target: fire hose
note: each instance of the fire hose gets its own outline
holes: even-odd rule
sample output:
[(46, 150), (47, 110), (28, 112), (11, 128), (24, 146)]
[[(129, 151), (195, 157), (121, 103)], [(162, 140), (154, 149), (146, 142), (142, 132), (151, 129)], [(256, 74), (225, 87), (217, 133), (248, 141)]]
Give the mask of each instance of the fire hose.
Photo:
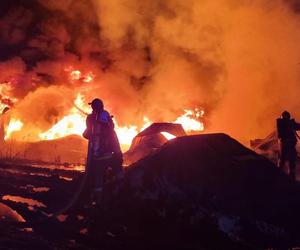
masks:
[[(92, 168), (93, 157), (92, 156), (92, 144), (91, 140), (89, 140), (87, 157), (85, 166), (85, 170), (84, 175), (77, 190), (67, 204), (62, 208), (50, 215), (49, 214), (47, 218), (42, 218), (34, 221), (28, 222), (24, 222), (8, 223), (7, 226), (11, 226), (23, 228), (32, 226), (35, 224), (37, 224), (45, 222), (65, 213), (69, 210), (75, 205), (87, 184), (88, 176), (90, 176), (90, 172)], [(107, 160), (112, 158), (113, 152), (112, 154), (108, 154), (97, 158), (98, 161)]]
[[(94, 145), (93, 144), (93, 140), (89, 139), (88, 148), (87, 158), (85, 168), (85, 173), (83, 178), (76, 193), (74, 194), (72, 198), (65, 207), (64, 207), (52, 215), (51, 217), (56, 217), (66, 212), (72, 207), (73, 207), (78, 200), (83, 190), (86, 185), (87, 180), (92, 168), (93, 157), (94, 157), (93, 152)], [(97, 161), (104, 161), (112, 158), (113, 154), (112, 151), (111, 153), (105, 154), (99, 157), (97, 157)], [(93, 135), (97, 133), (94, 122), (91, 127), (91, 134)], [(96, 121), (98, 121), (100, 114), (98, 111), (96, 114)], [(80, 111), (84, 113), (85, 112), (76, 106)], [(90, 138), (87, 136), (85, 136), (85, 131), (83, 135), (86, 138)]]

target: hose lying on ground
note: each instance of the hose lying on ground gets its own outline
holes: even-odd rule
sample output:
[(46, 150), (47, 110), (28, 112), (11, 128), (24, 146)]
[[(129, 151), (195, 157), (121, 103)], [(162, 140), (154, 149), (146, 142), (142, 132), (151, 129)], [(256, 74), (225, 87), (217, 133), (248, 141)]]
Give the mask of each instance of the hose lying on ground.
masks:
[[(91, 144), (89, 141), (87, 159), (86, 161), (84, 175), (77, 190), (67, 204), (62, 208), (50, 215), (46, 218), (41, 218), (41, 219), (29, 222), (9, 222), (8, 224), (9, 226), (20, 227), (24, 228), (25, 227), (29, 227), (35, 225), (33, 224), (38, 224), (57, 217), (58, 216), (64, 213), (65, 213), (73, 207), (77, 202), (79, 198), (87, 184), (88, 177), (92, 168), (91, 164), (92, 160), (92, 156), (90, 148), (91, 148)], [(101, 157), (97, 158), (98, 161), (105, 160), (112, 158), (112, 154), (108, 154)]]

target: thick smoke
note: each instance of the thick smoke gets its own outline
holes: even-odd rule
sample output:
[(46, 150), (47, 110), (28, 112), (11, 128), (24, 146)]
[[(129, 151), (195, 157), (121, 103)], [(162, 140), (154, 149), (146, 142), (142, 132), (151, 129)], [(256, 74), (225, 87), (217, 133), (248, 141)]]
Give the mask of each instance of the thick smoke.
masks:
[[(220, 0), (216, 1), (206, 0), (168, 0), (164, 1), (156, 0), (119, 0), (109, 1), (91, 0), (81, 1), (71, 0), (65, 1), (42, 0), (38, 1), (13, 1), (2, 8), (0, 24), (1, 65), (1, 82), (10, 82), (12, 95), (19, 99), (14, 110), (33, 129), (45, 130), (66, 114), (78, 92), (83, 93), (88, 101), (97, 96), (103, 99), (106, 106), (117, 119), (120, 125), (141, 124), (145, 115), (153, 121), (170, 121), (183, 113), (183, 109), (204, 108), (206, 112), (206, 124), (207, 131), (228, 133), (246, 142), (250, 138), (261, 137), (272, 131), (275, 119), (284, 109), (288, 109), (297, 117), (300, 107), (298, 100), (300, 93), (300, 29), (299, 5), (297, 1), (263, 0)], [(83, 72), (93, 72), (96, 77), (92, 83), (70, 80), (67, 69), (71, 66)], [(34, 112), (37, 103), (41, 103), (40, 107)]]

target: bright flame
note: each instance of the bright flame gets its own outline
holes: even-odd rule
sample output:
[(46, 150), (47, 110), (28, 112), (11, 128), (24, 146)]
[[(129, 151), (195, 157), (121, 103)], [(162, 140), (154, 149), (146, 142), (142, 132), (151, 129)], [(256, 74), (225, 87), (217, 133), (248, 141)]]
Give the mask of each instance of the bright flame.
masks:
[(141, 128), (139, 132), (143, 131), (145, 129), (150, 126), (153, 122), (149, 120), (149, 118), (148, 117), (144, 117), (143, 119), (144, 123), (143, 127)]
[(23, 123), (21, 121), (14, 118), (12, 118), (9, 123), (8, 127), (6, 129), (6, 134), (4, 138), (6, 140), (10, 138), (13, 132), (20, 131), (23, 126)]
[(93, 73), (94, 72), (88, 72), (83, 78), (83, 82), (89, 83), (90, 82), (94, 80), (95, 76)]
[(118, 138), (122, 148), (122, 150), (125, 150), (129, 148), (134, 138), (139, 132), (139, 131), (136, 126), (128, 126), (120, 127), (116, 126), (115, 130), (117, 134)]
[(45, 140), (49, 140), (63, 137), (71, 134), (82, 135), (85, 129), (85, 123), (82, 116), (79, 114), (71, 114), (66, 116), (52, 127), (52, 128), (45, 132), (39, 135), (40, 139)]
[[(203, 110), (195, 109), (194, 111), (192, 110), (184, 110), (185, 112), (186, 113), (179, 117), (173, 122), (181, 124), (185, 131), (189, 132), (194, 131), (203, 131), (204, 129), (204, 124), (198, 120), (201, 116), (202, 118), (204, 114), (204, 111)], [(196, 117), (196, 119), (192, 118), (195, 117)]]
[(128, 150), (132, 142), (132, 141), (137, 134), (145, 129), (151, 125), (153, 123), (146, 117), (143, 118), (144, 124), (141, 129), (138, 129), (137, 126), (124, 126), (122, 127), (118, 126), (117, 122), (114, 119), (115, 126), (115, 130), (117, 134), (122, 150), (124, 151)]
[[(84, 131), (86, 127), (85, 121), (86, 117), (75, 108), (71, 109), (71, 114), (66, 116), (47, 131), (39, 135), (42, 140), (48, 140), (60, 138), (68, 135), (75, 134), (81, 136)], [(138, 127), (133, 125), (125, 126), (119, 126), (116, 120), (115, 122), (115, 129), (123, 151), (129, 148), (135, 136), (153, 123), (146, 117), (144, 117), (144, 124), (140, 130)], [(196, 119), (199, 117), (195, 111), (185, 110), (185, 114), (177, 118), (174, 123), (180, 123), (187, 132), (192, 131), (202, 131), (204, 128), (203, 123)], [(84, 105), (84, 99), (82, 95), (78, 95), (77, 99), (75, 101), (76, 106), (85, 112), (89, 114), (91, 108)], [(175, 136), (165, 132), (161, 132), (164, 137), (169, 140), (175, 138)], [(197, 117), (195, 119), (191, 117)], [(200, 115), (203, 116), (203, 114)]]
[[(86, 114), (91, 113), (91, 108), (86, 102), (84, 95), (78, 94), (76, 99), (74, 102), (74, 106), (69, 112), (69, 114), (64, 117), (53, 126), (49, 130), (39, 134), (39, 138), (42, 140), (51, 140), (56, 139), (70, 135), (74, 134), (81, 136), (84, 131), (86, 127)], [(116, 120), (114, 120), (115, 125), (115, 129), (123, 151), (128, 150), (135, 136), (146, 128), (150, 126), (153, 122), (146, 117), (143, 117), (143, 124), (139, 129), (136, 125), (119, 126)], [(177, 118), (173, 123), (178, 123), (182, 125), (185, 131), (189, 132), (194, 131), (204, 131), (204, 126), (200, 119), (204, 115), (204, 111), (197, 109), (194, 110), (185, 110), (184, 109), (185, 113)], [(10, 138), (12, 133), (15, 131), (21, 130), (23, 123), (19, 120), (12, 118), (7, 128), (5, 139)], [(175, 138), (175, 136), (165, 132), (160, 133), (168, 140)]]
[(79, 93), (77, 96), (76, 100), (74, 102), (75, 106), (79, 108), (79, 109), (85, 113), (87, 113), (87, 114), (92, 112), (92, 109), (90, 105), (86, 105), (86, 101), (84, 96), (83, 95)]
[[(70, 110), (70, 114), (64, 117), (59, 121), (51, 128), (47, 131), (43, 133), (39, 134), (40, 139), (45, 140), (50, 140), (60, 138), (69, 135), (73, 134), (81, 136), (84, 131), (86, 126), (85, 121), (85, 114), (82, 113), (82, 111), (88, 113), (90, 112), (90, 108), (85, 106), (85, 103), (84, 96), (80, 94), (78, 94), (76, 99), (74, 102), (75, 106)], [(78, 107), (81, 110), (79, 110), (74, 107)]]
[(80, 70), (76, 69), (75, 69), (71, 66), (67, 66), (69, 67), (65, 67), (64, 71), (69, 73), (69, 79), (72, 81), (81, 80), (86, 83), (89, 83), (94, 80), (95, 76), (96, 75), (92, 72), (91, 71), (84, 74)]
[(162, 135), (168, 140), (170, 140), (176, 138), (176, 136), (174, 136), (174, 135), (167, 132), (161, 132)]
[(70, 75), (71, 80), (79, 80), (81, 77), (81, 72), (79, 70), (75, 70), (71, 72)]

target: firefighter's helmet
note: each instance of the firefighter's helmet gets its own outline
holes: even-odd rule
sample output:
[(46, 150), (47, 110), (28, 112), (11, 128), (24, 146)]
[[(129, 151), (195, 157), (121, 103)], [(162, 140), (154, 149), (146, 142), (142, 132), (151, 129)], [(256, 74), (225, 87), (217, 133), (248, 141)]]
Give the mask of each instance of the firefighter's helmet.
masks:
[(99, 110), (104, 108), (103, 101), (98, 98), (96, 98), (91, 102), (87, 104), (91, 105), (92, 109), (95, 110)]

